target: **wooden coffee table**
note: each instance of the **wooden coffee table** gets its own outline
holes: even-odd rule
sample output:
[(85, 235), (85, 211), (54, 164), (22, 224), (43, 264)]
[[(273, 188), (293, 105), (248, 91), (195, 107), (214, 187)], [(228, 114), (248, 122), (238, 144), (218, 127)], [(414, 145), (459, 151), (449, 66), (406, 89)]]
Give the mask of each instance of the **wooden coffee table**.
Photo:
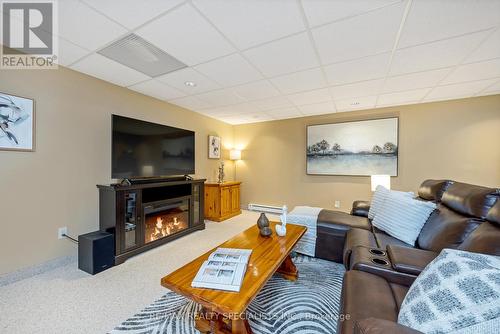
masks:
[(246, 309), (250, 303), (275, 272), (282, 274), (286, 279), (297, 280), (298, 272), (290, 257), (290, 252), (305, 232), (306, 228), (302, 226), (287, 224), (287, 233), (285, 237), (277, 237), (274, 227), (276, 223), (270, 222), (274, 234), (268, 238), (260, 236), (258, 227), (255, 225), (218, 246), (219, 247), (253, 249), (240, 292), (228, 292), (224, 291), (191, 287), (191, 283), (202, 264), (217, 247), (202, 255), (196, 259), (161, 279), (161, 285), (191, 299), (201, 305), (203, 309), (195, 316), (195, 326), (201, 333), (252, 333), (246, 317)]

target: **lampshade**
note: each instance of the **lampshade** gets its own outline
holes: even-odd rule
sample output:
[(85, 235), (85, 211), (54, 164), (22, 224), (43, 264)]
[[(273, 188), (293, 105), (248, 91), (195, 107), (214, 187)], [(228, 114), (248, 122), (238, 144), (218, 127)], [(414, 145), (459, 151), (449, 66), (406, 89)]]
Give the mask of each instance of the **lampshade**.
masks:
[(236, 149), (232, 149), (231, 151), (230, 149), (230, 160), (241, 160), (241, 151)]
[(388, 189), (390, 189), (391, 185), (391, 182), (390, 175), (371, 175), (371, 190), (374, 191), (376, 190), (377, 186), (381, 185), (382, 186)]

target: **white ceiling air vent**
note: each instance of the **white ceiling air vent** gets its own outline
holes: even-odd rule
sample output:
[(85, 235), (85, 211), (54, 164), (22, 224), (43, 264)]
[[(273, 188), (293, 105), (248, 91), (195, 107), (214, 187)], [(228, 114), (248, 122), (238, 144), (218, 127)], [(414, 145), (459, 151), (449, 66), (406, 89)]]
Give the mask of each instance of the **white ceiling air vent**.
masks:
[(168, 73), (187, 67), (188, 66), (135, 34), (130, 34), (106, 47), (97, 52), (104, 56), (152, 77), (156, 77)]

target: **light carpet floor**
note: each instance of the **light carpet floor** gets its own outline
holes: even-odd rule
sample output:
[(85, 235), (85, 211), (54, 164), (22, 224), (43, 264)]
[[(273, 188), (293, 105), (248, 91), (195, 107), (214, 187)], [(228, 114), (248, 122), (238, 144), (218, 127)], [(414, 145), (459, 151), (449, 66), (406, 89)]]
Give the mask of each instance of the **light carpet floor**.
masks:
[(160, 279), (167, 274), (256, 223), (259, 213), (244, 211), (242, 215), (237, 216), (221, 223), (207, 222), (205, 230), (196, 232), (130, 259), (120, 265), (93, 276), (79, 270), (75, 262), (24, 280), (0, 287), (0, 333), (4, 334), (30, 333), (57, 334), (55, 333), (87, 334), (108, 332), (116, 326), (164, 294), (167, 290), (160, 285)]

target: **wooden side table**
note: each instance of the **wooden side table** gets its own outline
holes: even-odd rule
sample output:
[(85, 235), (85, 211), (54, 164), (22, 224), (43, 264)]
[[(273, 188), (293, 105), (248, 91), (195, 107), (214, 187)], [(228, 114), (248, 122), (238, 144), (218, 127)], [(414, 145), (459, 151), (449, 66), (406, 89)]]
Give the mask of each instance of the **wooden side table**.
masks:
[(240, 188), (241, 182), (235, 181), (230, 182), (225, 182), (221, 184), (217, 183), (205, 183), (205, 208), (204, 210), (206, 219), (219, 222), (235, 216), (241, 214), (240, 201)]

